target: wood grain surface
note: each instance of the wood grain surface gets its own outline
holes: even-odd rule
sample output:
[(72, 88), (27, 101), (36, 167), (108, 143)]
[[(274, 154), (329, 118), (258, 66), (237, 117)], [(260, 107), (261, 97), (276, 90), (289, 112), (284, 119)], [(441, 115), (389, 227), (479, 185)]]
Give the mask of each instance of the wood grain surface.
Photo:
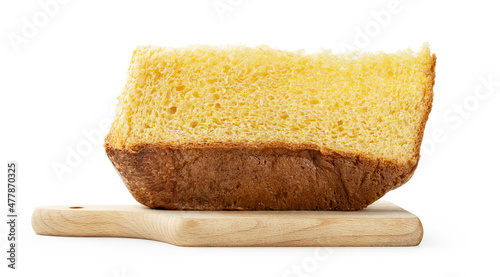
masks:
[(351, 212), (329, 211), (201, 211), (157, 210), (138, 205), (124, 206), (55, 206), (39, 207), (33, 212), (32, 225), (35, 232), (40, 235), (79, 237), (120, 237), (156, 240), (179, 246), (345, 246), (414, 246), (419, 244), (423, 235), (422, 224), (417, 216), (391, 203), (379, 201), (362, 210)]

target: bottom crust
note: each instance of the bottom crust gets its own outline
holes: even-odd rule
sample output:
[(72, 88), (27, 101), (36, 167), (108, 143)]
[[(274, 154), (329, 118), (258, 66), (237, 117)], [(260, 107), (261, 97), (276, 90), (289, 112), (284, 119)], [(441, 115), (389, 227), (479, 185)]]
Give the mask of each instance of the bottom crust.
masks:
[(136, 152), (125, 151), (105, 145), (107, 154), (134, 198), (142, 204), (152, 208), (206, 210), (340, 210), (345, 211), (362, 209), (377, 200), (387, 192), (398, 187), (409, 180), (416, 168), (418, 160), (401, 165), (381, 160), (376, 160), (360, 156), (350, 156), (338, 154), (325, 155), (316, 150), (293, 150), (282, 148), (264, 148), (260, 149), (238, 148), (187, 148), (179, 149), (155, 146), (147, 146)]

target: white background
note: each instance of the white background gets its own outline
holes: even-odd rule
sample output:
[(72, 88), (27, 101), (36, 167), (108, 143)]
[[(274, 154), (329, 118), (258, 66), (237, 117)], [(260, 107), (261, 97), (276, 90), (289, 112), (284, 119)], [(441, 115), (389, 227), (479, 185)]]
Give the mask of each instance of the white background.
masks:
[[(491, 1), (397, 1), (391, 5), (389, 1), (213, 1), (72, 1), (45, 9), (40, 4), (50, 1), (2, 1), (0, 5), (0, 102), (1, 128), (0, 139), (2, 172), (6, 172), (6, 161), (15, 160), (19, 162), (18, 209), (20, 215), (18, 259), (19, 271), (8, 270), (4, 258), (0, 263), (0, 276), (171, 276), (184, 275), (283, 276), (295, 267), (308, 276), (473, 276), (499, 276), (500, 220), (498, 216), (500, 156), (500, 74), (499, 5)], [(282, 49), (316, 51), (322, 48), (343, 51), (342, 45), (350, 44), (364, 51), (394, 51), (411, 47), (417, 49), (425, 41), (430, 42), (431, 50), (438, 56), (434, 106), (427, 125), (420, 164), (414, 176), (407, 184), (383, 197), (420, 216), (425, 232), (421, 246), (402, 248), (331, 248), (326, 259), (318, 262), (314, 248), (182, 248), (158, 242), (132, 239), (47, 237), (34, 235), (29, 219), (35, 207), (47, 205), (136, 204), (103, 152), (101, 137), (108, 131), (99, 126), (113, 119), (114, 100), (121, 92), (130, 58), (136, 45), (184, 46), (191, 44), (242, 44), (251, 46), (265, 44)], [(82, 144), (92, 145), (90, 150), (59, 179), (53, 168), (54, 163), (66, 164), (68, 154)], [(3, 222), (0, 226), (2, 257), (6, 257), (7, 227)], [(1, 187), (0, 215), (6, 218), (6, 186)], [(28, 24), (35, 24), (36, 30), (23, 34)], [(486, 87), (482, 79), (497, 83)], [(230, 7), (227, 11), (217, 10), (214, 3), (222, 9)], [(89, 139), (84, 133), (92, 133), (94, 139)]]

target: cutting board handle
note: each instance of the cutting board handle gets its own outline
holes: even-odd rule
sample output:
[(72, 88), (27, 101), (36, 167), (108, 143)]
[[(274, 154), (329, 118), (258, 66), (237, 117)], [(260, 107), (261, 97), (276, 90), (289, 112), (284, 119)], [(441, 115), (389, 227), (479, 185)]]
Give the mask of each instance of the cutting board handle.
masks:
[(153, 210), (143, 206), (121, 206), (99, 205), (88, 205), (86, 206), (55, 206), (39, 207), (34, 210), (32, 217), (32, 225), (35, 233), (41, 235), (79, 237), (115, 237), (149, 239), (161, 241), (173, 244), (177, 244), (175, 240), (175, 236), (176, 218), (171, 216), (168, 212), (163, 214), (158, 210)]
[(322, 211), (197, 211), (157, 210), (138, 205), (130, 206), (52, 206), (35, 208), (32, 218), (32, 225), (35, 232), (40, 235), (90, 237), (123, 237), (155, 240), (181, 246), (414, 246), (420, 243), (423, 233), (422, 225), (418, 217), (389, 202), (378, 202), (363, 210), (354, 212)]

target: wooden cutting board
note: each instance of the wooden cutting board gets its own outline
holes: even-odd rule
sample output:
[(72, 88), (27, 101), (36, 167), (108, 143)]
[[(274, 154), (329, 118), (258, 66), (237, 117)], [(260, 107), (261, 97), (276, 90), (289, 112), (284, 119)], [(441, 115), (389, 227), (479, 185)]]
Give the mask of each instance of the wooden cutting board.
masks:
[(329, 211), (200, 211), (154, 210), (141, 205), (121, 206), (56, 206), (40, 207), (35, 210), (32, 217), (32, 225), (35, 232), (40, 235), (88, 237), (119, 237), (149, 239), (180, 246), (414, 246), (419, 244), (423, 235), (422, 224), (417, 216), (391, 203), (379, 201), (360, 211), (351, 212)]

